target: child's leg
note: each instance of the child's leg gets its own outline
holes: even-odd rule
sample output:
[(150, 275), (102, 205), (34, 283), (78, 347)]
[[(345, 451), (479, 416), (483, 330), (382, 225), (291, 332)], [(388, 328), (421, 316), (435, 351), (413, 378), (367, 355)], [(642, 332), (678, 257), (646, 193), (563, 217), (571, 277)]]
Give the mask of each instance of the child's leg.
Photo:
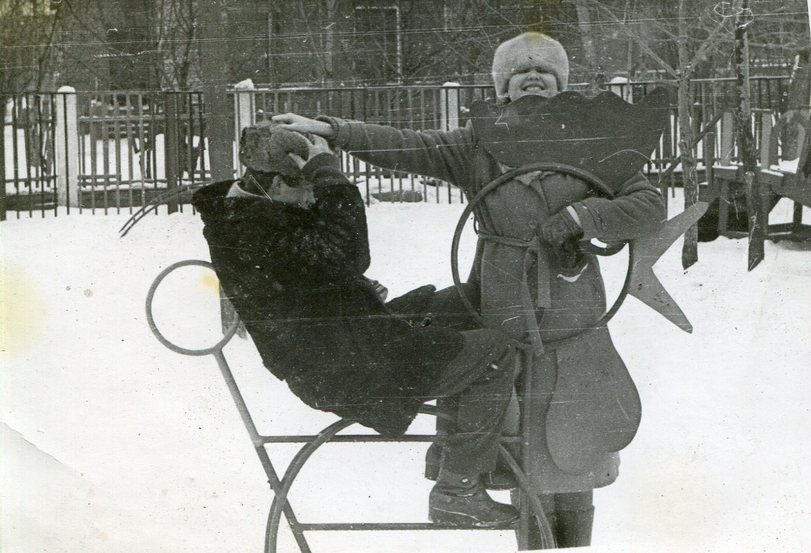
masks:
[[(461, 331), (474, 330), (480, 328), (478, 324), (470, 315), (462, 302), (456, 287), (453, 286), (437, 291), (432, 295), (423, 318), (423, 324), (436, 325)], [(455, 421), (458, 411), (458, 403), (456, 397), (439, 397), (437, 401), (437, 408), (440, 414), (436, 420), (436, 427), (437, 439), (431, 445), (426, 453), (426, 461), (425, 476), (434, 481), (438, 475), (443, 446), (448, 435), (455, 431)], [(471, 301), (477, 301), (479, 292), (478, 287), (470, 284), (464, 284), (463, 288)]]
[(504, 416), (512, 394), (513, 370), (512, 363), (513, 341), (498, 331), (484, 329), (465, 332), (465, 347), (449, 365), (431, 390), (432, 395), (438, 398), (454, 398), (456, 405), (455, 418), (448, 423), (448, 434), (444, 441), (443, 463), (453, 467), (454, 472), (474, 472), (478, 474), (494, 469), (497, 453), (497, 444), (501, 433)]
[(430, 518), (435, 522), (463, 525), (484, 526), (508, 524), (516, 520), (518, 514), (514, 507), (494, 502), (485, 491), (481, 478), (482, 474), (494, 469), (503, 418), (510, 399), (513, 378), (511, 341), (499, 332), (490, 330), (465, 331), (465, 347), (443, 373), (432, 391), (436, 397), (455, 396), (458, 403), (456, 420), (444, 441), (438, 478), (430, 497)]

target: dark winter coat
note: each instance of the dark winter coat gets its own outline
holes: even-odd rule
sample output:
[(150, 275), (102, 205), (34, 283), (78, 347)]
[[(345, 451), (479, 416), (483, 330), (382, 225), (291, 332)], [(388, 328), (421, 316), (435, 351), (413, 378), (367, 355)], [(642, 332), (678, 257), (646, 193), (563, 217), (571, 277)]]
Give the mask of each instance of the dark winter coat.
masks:
[[(475, 213), (480, 232), (476, 258), (470, 279), (481, 286), (481, 312), (489, 326), (505, 330), (511, 337), (536, 344), (532, 433), (530, 444), (532, 464), (528, 472), (538, 492), (582, 491), (609, 484), (616, 478), (618, 465), (616, 452), (629, 443), (638, 428), (640, 413), (638, 393), (604, 326), (561, 341), (575, 329), (590, 328), (604, 312), (606, 303), (604, 287), (597, 260), (591, 255), (581, 255), (573, 267), (560, 261), (566, 257), (539, 240), (537, 228), (553, 214), (570, 205), (578, 214), (586, 239), (597, 238), (607, 241), (638, 237), (664, 218), (664, 203), (657, 189), (640, 174), (621, 184), (614, 198), (603, 197), (580, 179), (559, 173), (534, 173), (501, 185), (484, 199)], [(480, 143), (472, 126), (448, 131), (414, 131), (327, 118), (337, 131), (336, 145), (374, 165), (432, 176), (458, 185), (470, 199), (489, 182), (510, 168), (500, 164)]]
[(304, 166), (305, 177), (315, 183), (315, 204), (309, 210), (260, 198), (225, 197), (233, 182), (219, 182), (197, 191), (193, 200), (205, 224), (204, 233), (219, 280), (254, 341), (265, 365), (308, 405), (353, 419), (384, 434), (404, 433), (442, 368), (461, 350), (462, 338), (458, 332), (425, 326), (396, 313), (418, 312), (434, 289), (426, 287), (384, 305), (363, 275), (370, 264), (364, 208), (360, 193), (341, 175), (334, 157), (323, 153)]

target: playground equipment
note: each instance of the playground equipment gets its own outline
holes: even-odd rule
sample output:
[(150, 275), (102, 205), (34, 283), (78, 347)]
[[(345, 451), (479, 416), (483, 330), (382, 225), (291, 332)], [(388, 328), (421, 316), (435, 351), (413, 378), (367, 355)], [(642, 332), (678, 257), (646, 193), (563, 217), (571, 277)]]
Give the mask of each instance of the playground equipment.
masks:
[[(738, 105), (736, 110), (737, 132), (737, 143), (740, 154), (740, 166), (718, 168), (721, 185), (719, 196), (721, 208), (719, 215), (719, 230), (726, 225), (727, 207), (734, 199), (737, 191), (745, 197), (746, 228), (749, 242), (748, 267), (751, 271), (764, 259), (764, 240), (781, 238), (804, 239), (811, 237), (811, 227), (802, 223), (802, 206), (811, 207), (811, 170), (808, 166), (808, 111), (811, 100), (811, 66), (809, 62), (809, 49), (798, 52), (791, 80), (791, 92), (788, 99), (788, 110), (779, 118), (777, 128), (781, 130), (786, 124), (800, 122), (796, 143), (800, 145), (797, 168), (781, 163), (777, 157), (780, 132), (772, 132), (771, 118), (765, 118), (764, 135), (761, 140), (760, 163), (758, 167), (751, 121), (749, 58), (747, 30), (752, 21), (750, 11), (746, 17), (740, 17), (736, 29), (735, 62), (738, 80)], [(769, 213), (781, 196), (795, 201), (792, 224), (769, 227)], [(781, 157), (787, 158), (785, 149), (781, 148)], [(744, 12), (748, 11), (748, 4), (744, 2)]]
[[(237, 331), (240, 321), (234, 317), (224, 330), (222, 338), (210, 347), (191, 349), (178, 346), (166, 338), (156, 324), (152, 310), (155, 293), (165, 278), (176, 269), (189, 266), (214, 267), (206, 260), (186, 260), (170, 265), (159, 274), (150, 287), (146, 299), (147, 320), (151, 330), (163, 345), (175, 352), (193, 356), (212, 355), (216, 361), (266, 474), (274, 494), (265, 531), (265, 553), (276, 553), (278, 546), (278, 535), (281, 517), (285, 517), (300, 551), (306, 553), (312, 551), (303, 533), (310, 531), (459, 530), (482, 530), (486, 528), (465, 528), (421, 522), (372, 523), (358, 522), (334, 523), (303, 522), (298, 519), (288, 497), (291, 488), (302, 467), (320, 447), (329, 442), (433, 442), (435, 435), (409, 434), (396, 438), (364, 434), (341, 434), (355, 422), (348, 420), (339, 420), (313, 435), (261, 435), (258, 431), (223, 352), (224, 348)], [(651, 236), (630, 242), (628, 269), (622, 291), (614, 304), (596, 323), (603, 326), (616, 314), (627, 295), (633, 295), (688, 332), (692, 330), (690, 323), (653, 273), (652, 266), (676, 239), (703, 214), (707, 204), (700, 203), (664, 224)], [(531, 492), (531, 486), (523, 467), (528, 466), (527, 447), (521, 447), (522, 457), (520, 464), (504, 445), (511, 444), (526, 445), (529, 410), (525, 409), (522, 416), (524, 422), (519, 436), (503, 436), (499, 449), (500, 454), (515, 476), (519, 486), (521, 516), (517, 530), (518, 548), (527, 549), (529, 521), (533, 516), (540, 531), (540, 540), (542, 548), (555, 548), (555, 541), (537, 496)], [(487, 185), (470, 203), (461, 216), (454, 235), (452, 251), (453, 280), (462, 294), (457, 261), (459, 238), (472, 211), (485, 196), (502, 184), (523, 173), (540, 170), (553, 170), (576, 175), (597, 187), (605, 186), (599, 178), (578, 168), (560, 164), (539, 163), (511, 171)], [(280, 478), (264, 446), (272, 443), (299, 443), (303, 445)], [(611, 255), (621, 251), (625, 243), (602, 249), (585, 242), (582, 247), (603, 255)], [(522, 370), (525, 393), (532, 393), (532, 371)], [(524, 356), (516, 356), (517, 362), (531, 363), (531, 350), (527, 348)], [(425, 414), (442, 416), (434, 407), (427, 405), (420, 411)], [(480, 317), (467, 298), (461, 295), (473, 316), (481, 321)], [(495, 527), (486, 530), (505, 530), (510, 528)]]
[[(749, 236), (749, 214), (754, 205), (752, 194), (761, 194), (766, 212), (770, 213), (780, 198), (787, 198), (794, 203), (792, 222), (766, 225), (764, 238), (771, 240), (811, 240), (811, 225), (803, 222), (803, 207), (811, 207), (811, 168), (809, 164), (809, 154), (811, 131), (811, 122), (796, 111), (790, 111), (780, 116), (775, 123), (773, 114), (768, 112), (760, 114), (760, 164), (755, 168), (759, 190), (755, 191), (751, 184), (747, 186), (747, 176), (742, 165), (732, 163), (730, 156), (733, 146), (731, 131), (733, 118), (731, 113), (725, 114), (726, 123), (722, 125), (722, 142), (726, 157), (713, 167), (715, 185), (708, 195), (719, 197), (718, 234), (735, 237)], [(785, 145), (789, 142), (793, 143), (795, 156), (789, 154)], [(735, 217), (735, 211), (738, 211), (746, 217)]]
[[(239, 326), (239, 319), (234, 318), (224, 331), (223, 336), (218, 342), (208, 347), (193, 349), (181, 347), (166, 338), (158, 327), (153, 314), (152, 305), (157, 289), (168, 275), (178, 269), (190, 266), (206, 267), (213, 270), (213, 264), (203, 260), (185, 260), (173, 264), (161, 271), (150, 286), (146, 300), (147, 321), (153, 333), (162, 344), (171, 350), (185, 355), (196, 356), (212, 355), (216, 361), (266, 474), (274, 496), (269, 513), (265, 533), (265, 553), (275, 553), (278, 549), (278, 535), (281, 516), (284, 515), (301, 553), (309, 553), (311, 550), (303, 532), (310, 531), (474, 530), (508, 530), (513, 527), (469, 528), (420, 522), (363, 523), (359, 522), (331, 523), (307, 522), (299, 521), (288, 499), (290, 489), (303, 466), (322, 445), (329, 442), (367, 443), (372, 442), (433, 442), (435, 435), (409, 434), (395, 438), (365, 434), (339, 434), (355, 423), (349, 420), (338, 420), (314, 435), (279, 435), (269, 436), (260, 434), (222, 350), (233, 337)], [(299, 443), (303, 445), (290, 463), (285, 473), (280, 477), (264, 446), (278, 443)], [(519, 437), (504, 437), (499, 448), (499, 453), (513, 472), (521, 489), (527, 489), (529, 485), (526, 476), (504, 445), (521, 442)], [(528, 493), (529, 505), (542, 531), (542, 540), (545, 547), (554, 547), (554, 539), (537, 498)], [(436, 408), (426, 405), (421, 408), (422, 414), (437, 415)]]
[[(463, 301), (473, 318), (484, 326), (484, 321), (465, 294), (458, 273), (458, 249), (460, 237), (470, 216), (488, 194), (504, 184), (530, 172), (555, 172), (574, 176), (606, 198), (615, 197), (616, 187), (637, 172), (636, 165), (661, 132), (659, 103), (665, 99), (662, 93), (652, 94), (643, 106), (632, 107), (610, 94), (588, 100), (574, 93), (563, 93), (549, 103), (529, 96), (501, 112), (486, 111), (476, 120), (485, 126), (479, 136), (487, 138), (484, 144), (509, 166), (519, 167), (507, 171), (483, 187), (463, 210), (454, 234), (451, 253), (452, 277)], [(155, 291), (168, 274), (180, 267), (195, 265), (214, 268), (208, 261), (189, 260), (173, 264), (158, 275), (147, 295), (147, 318), (151, 329), (161, 343), (176, 352), (188, 355), (214, 355), (262, 464), (274, 493), (266, 528), (265, 551), (269, 553), (277, 551), (279, 525), (284, 515), (301, 552), (311, 551), (303, 532), (314, 530), (447, 530), (461, 527), (419, 522), (375, 523), (307, 523), (299, 521), (288, 499), (290, 489), (303, 466), (320, 447), (329, 442), (432, 442), (434, 435), (409, 435), (392, 437), (341, 433), (355, 422), (340, 419), (312, 436), (264, 436), (259, 434), (222, 350), (237, 330), (238, 320), (234, 316), (224, 329), (223, 336), (213, 346), (196, 350), (179, 347), (166, 339), (156, 325), (152, 312)], [(689, 321), (654, 273), (653, 266), (674, 241), (699, 219), (706, 209), (706, 204), (698, 203), (672, 219), (662, 223), (645, 237), (628, 241), (628, 267), (621, 292), (614, 304), (592, 323), (575, 329), (566, 338), (606, 325), (617, 312), (628, 295), (635, 296), (685, 331), (693, 331)], [(531, 402), (523, 402), (520, 427), (517, 435), (503, 437), (498, 451), (518, 482), (519, 523), (516, 529), (519, 550), (528, 550), (531, 516), (539, 531), (539, 545), (543, 548), (555, 548), (555, 539), (528, 473), (530, 462)], [(265, 448), (270, 443), (303, 443), (283, 476), (279, 476)], [(522, 394), (532, 397), (533, 360), (538, 344), (526, 344), (516, 358), (516, 372), (523, 380)], [(628, 444), (637, 427), (632, 424), (604, 445), (608, 451), (616, 451)], [(581, 241), (581, 250), (599, 255), (613, 255), (622, 250), (627, 243), (617, 243), (602, 247)], [(505, 448), (509, 443), (520, 446), (520, 462)], [(577, 124), (591, 122), (590, 109), (603, 115), (602, 123)], [(121, 230), (126, 233), (144, 212), (135, 214)], [(508, 147), (503, 133), (505, 125), (509, 125), (513, 147)], [(638, 397), (633, 412), (625, 414), (639, 423)], [(424, 405), (421, 412), (441, 416), (434, 407)], [(595, 444), (582, 440), (577, 444), (587, 449)], [(628, 131), (630, 121), (634, 121), (636, 132)], [(478, 110), (491, 110), (486, 105), (479, 105)], [(631, 378), (617, 373), (612, 378)], [(544, 161), (528, 161), (534, 157)]]

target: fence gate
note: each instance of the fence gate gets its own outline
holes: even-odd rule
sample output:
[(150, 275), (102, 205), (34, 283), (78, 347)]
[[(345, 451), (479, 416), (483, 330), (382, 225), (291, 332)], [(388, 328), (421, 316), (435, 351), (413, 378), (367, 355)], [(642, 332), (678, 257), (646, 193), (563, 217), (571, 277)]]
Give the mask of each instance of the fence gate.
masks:
[(3, 168), (3, 186), (0, 190), (0, 215), (4, 216), (6, 210), (16, 210), (18, 218), (21, 212), (42, 211), (54, 208), (58, 203), (56, 180), (55, 147), (55, 134), (60, 95), (53, 93), (28, 93), (5, 98), (3, 132), (0, 138), (0, 164)]

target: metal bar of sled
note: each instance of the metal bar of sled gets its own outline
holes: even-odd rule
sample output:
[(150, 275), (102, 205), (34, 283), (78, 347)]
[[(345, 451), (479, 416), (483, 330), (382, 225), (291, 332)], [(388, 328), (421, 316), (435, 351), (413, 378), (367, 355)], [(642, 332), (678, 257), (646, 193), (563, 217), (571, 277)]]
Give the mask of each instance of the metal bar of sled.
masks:
[(504, 524), (496, 526), (472, 528), (464, 526), (429, 523), (404, 523), (392, 522), (390, 523), (300, 523), (299, 528), (306, 531), (406, 531), (423, 530), (427, 531), (436, 530), (513, 530), (516, 528), (511, 524)]
[[(392, 442), (392, 443), (409, 442), (432, 442), (436, 439), (436, 435), (432, 434), (424, 434), (404, 435), (396, 437), (389, 437), (378, 435), (352, 434), (350, 435), (336, 435), (330, 441), (330, 443), (344, 443), (348, 442), (359, 443)], [(280, 435), (276, 436), (259, 436), (264, 443), (308, 443), (316, 439), (317, 435)], [(501, 443), (521, 443), (521, 437), (517, 436), (506, 436), (501, 438)]]
[[(256, 428), (243, 397), (237, 385), (230, 368), (221, 348), (212, 354), (215, 358), (245, 426), (249, 433), (258, 457), (266, 473), (271, 488), (274, 494), (274, 501), (282, 487), (281, 482), (274, 468)], [(282, 510), (301, 552), (302, 553), (312, 553), (303, 534), (290, 502), (285, 500)]]

